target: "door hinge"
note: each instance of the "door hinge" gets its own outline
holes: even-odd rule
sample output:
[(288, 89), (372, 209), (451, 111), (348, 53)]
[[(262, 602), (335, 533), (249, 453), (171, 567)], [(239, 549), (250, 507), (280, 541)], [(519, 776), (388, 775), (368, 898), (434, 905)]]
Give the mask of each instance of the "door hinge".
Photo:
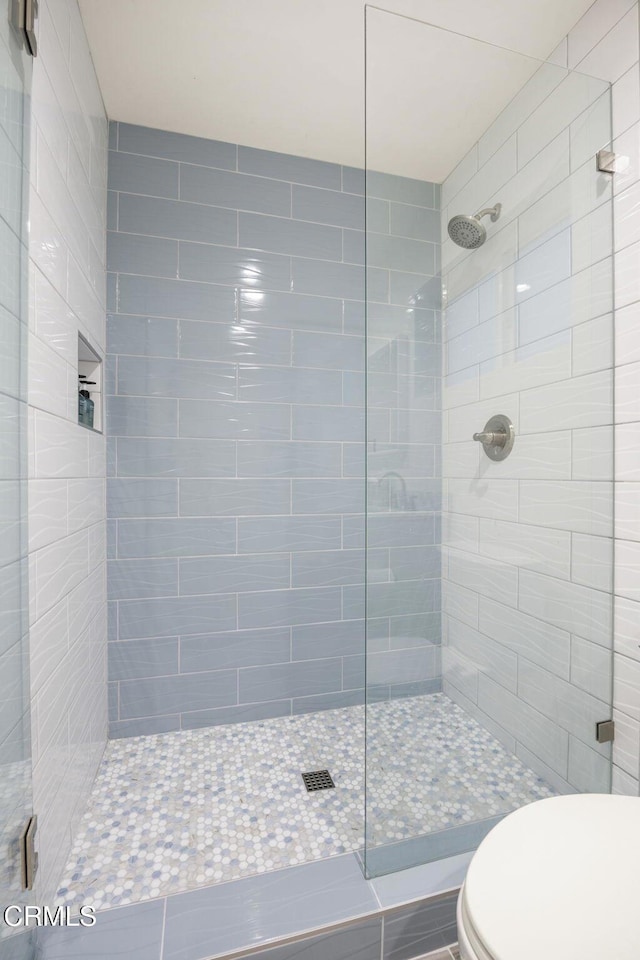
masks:
[(12, 18), (14, 27), (23, 34), (28, 52), (34, 57), (37, 56), (37, 40), (35, 30), (35, 22), (38, 16), (38, 0), (13, 0), (13, 13)]
[(615, 153), (608, 149), (603, 149), (598, 152), (596, 157), (597, 169), (600, 172), (615, 174), (617, 157)]
[(20, 837), (21, 876), (22, 888), (29, 891), (33, 888), (35, 875), (38, 867), (38, 855), (35, 849), (35, 837), (37, 829), (37, 816), (33, 815), (27, 822)]
[(610, 719), (596, 723), (596, 739), (598, 743), (608, 743), (614, 741), (615, 731), (615, 724), (614, 720)]

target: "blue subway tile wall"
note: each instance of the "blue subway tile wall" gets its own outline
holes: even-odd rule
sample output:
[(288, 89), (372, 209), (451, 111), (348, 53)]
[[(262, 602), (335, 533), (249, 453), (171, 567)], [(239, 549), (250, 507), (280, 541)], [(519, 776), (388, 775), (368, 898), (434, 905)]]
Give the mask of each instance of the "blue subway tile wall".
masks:
[[(110, 130), (108, 384), (107, 420), (110, 445), (108, 495), (111, 736), (127, 736), (288, 715), (362, 702), (364, 685), (365, 407), (368, 401), (369, 476), (370, 678), (376, 697), (403, 696), (439, 689), (439, 661), (440, 360), (438, 255), (439, 191), (435, 185), (379, 173), (368, 175), (366, 203), (363, 170), (115, 122)], [(370, 270), (363, 270), (366, 213)], [(367, 346), (364, 300), (369, 291)]]

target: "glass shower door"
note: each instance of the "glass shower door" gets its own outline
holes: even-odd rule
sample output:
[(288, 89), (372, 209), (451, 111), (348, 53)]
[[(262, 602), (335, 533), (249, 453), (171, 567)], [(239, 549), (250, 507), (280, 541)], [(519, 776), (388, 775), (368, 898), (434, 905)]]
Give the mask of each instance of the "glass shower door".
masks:
[[(31, 58), (26, 54), (20, 37), (11, 26), (12, 3), (4, 2), (0, 26), (0, 156), (2, 188), (0, 192), (0, 375), (0, 696), (0, 917), (8, 905), (27, 903), (21, 876), (20, 836), (32, 813), (30, 719), (28, 657), (26, 495), (27, 465), (26, 347), (28, 326), (27, 305), (27, 215)], [(1, 947), (18, 960), (32, 955), (28, 936), (19, 937)], [(0, 920), (0, 939), (16, 933)]]
[[(612, 174), (597, 168), (596, 155), (611, 142), (611, 96), (609, 83), (369, 6), (366, 11), (367, 546), (366, 865), (369, 876), (472, 850), (496, 821), (519, 806), (561, 792), (610, 790), (611, 743), (597, 741), (597, 724), (611, 717), (613, 445)], [(512, 451), (502, 458), (501, 438), (485, 447), (477, 438), (496, 415), (516, 434)], [(465, 61), (464, 78), (451, 67)]]

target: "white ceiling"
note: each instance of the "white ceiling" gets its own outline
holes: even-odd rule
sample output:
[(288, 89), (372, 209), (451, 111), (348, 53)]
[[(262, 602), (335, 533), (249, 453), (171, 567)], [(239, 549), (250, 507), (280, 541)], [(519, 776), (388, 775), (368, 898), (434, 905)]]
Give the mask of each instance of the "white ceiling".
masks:
[[(108, 114), (113, 119), (357, 166), (364, 164), (364, 0), (79, 0)], [(368, 165), (393, 173), (439, 181), (443, 179), (534, 70), (532, 61), (370, 9), (368, 32)], [(384, 8), (538, 58), (545, 58), (592, 3), (588, 0), (380, 0)]]

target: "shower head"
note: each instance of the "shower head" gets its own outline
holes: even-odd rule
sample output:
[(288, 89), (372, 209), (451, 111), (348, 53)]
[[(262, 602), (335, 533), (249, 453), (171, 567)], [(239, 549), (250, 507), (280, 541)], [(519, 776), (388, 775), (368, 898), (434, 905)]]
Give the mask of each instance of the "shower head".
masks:
[(465, 249), (476, 249), (483, 245), (487, 236), (487, 230), (481, 222), (482, 217), (490, 215), (492, 222), (496, 222), (500, 215), (502, 205), (497, 203), (494, 207), (482, 210), (474, 216), (464, 215), (456, 215), (449, 221), (448, 232), (451, 239), (459, 246)]

